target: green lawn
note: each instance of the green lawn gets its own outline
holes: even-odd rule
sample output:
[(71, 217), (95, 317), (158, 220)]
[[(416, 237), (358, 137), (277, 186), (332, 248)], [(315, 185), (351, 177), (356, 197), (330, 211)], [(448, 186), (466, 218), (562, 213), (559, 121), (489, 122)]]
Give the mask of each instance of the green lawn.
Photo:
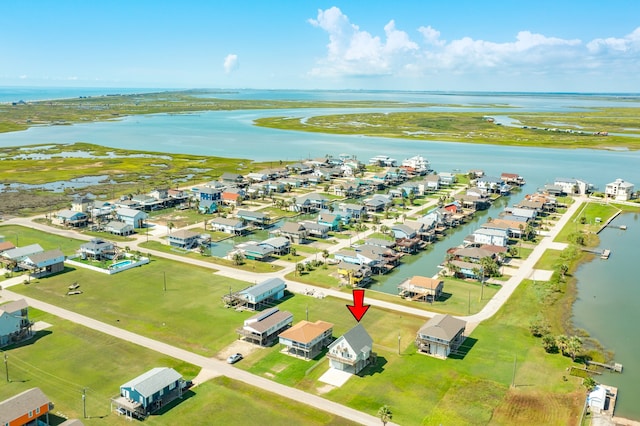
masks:
[[(568, 236), (573, 233), (580, 232), (592, 233), (597, 232), (606, 221), (620, 210), (615, 206), (611, 204), (604, 204), (593, 202), (589, 202), (582, 205), (578, 210), (571, 218), (565, 227), (558, 234), (554, 241), (561, 242), (569, 242)], [(596, 217), (601, 219), (601, 223), (596, 223)], [(585, 224), (581, 223), (583, 216)]]
[[(48, 322), (52, 327), (37, 333), (34, 342), (22, 346), (5, 348), (7, 356), (11, 382), (0, 381), (0, 401), (35, 386), (39, 387), (56, 404), (53, 413), (60, 413), (71, 418), (80, 418), (85, 425), (131, 425), (125, 418), (110, 412), (110, 398), (118, 394), (120, 385), (152, 368), (160, 366), (174, 368), (188, 380), (196, 376), (199, 368), (127, 342), (114, 338), (36, 310), (30, 309), (30, 319)], [(267, 424), (281, 424), (287, 421), (307, 425), (350, 425), (354, 423), (316, 409), (224, 377), (219, 377), (194, 388), (162, 414), (149, 417), (144, 423), (153, 425), (202, 424), (203, 419), (215, 419), (218, 424), (253, 425), (258, 416)], [(86, 411), (88, 418), (83, 419), (82, 388), (86, 388)], [(65, 419), (59, 416), (50, 415), (51, 424), (58, 424)], [(242, 415), (238, 415), (238, 406), (242, 406)]]
[(276, 265), (268, 262), (264, 262), (255, 260), (245, 259), (242, 264), (238, 265), (231, 260), (222, 258), (215, 256), (203, 256), (202, 254), (190, 251), (186, 253), (177, 250), (173, 247), (156, 241), (149, 241), (139, 244), (139, 247), (163, 252), (188, 258), (196, 259), (210, 263), (232, 267), (237, 269), (260, 273), (272, 272), (281, 270), (282, 266)]
[(66, 255), (70, 255), (75, 253), (85, 241), (62, 237), (37, 230), (20, 226), (10, 225), (0, 226), (0, 235), (4, 236), (6, 241), (10, 241), (16, 245), (21, 247), (33, 244), (40, 244), (44, 250), (50, 250), (58, 248)]

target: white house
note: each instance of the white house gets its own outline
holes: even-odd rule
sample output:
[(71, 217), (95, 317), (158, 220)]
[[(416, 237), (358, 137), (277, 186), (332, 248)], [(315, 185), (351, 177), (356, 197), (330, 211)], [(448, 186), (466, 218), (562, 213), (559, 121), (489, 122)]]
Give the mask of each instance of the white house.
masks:
[(355, 375), (368, 365), (374, 362), (376, 354), (372, 352), (373, 340), (360, 323), (329, 345), (327, 356), (329, 358), (331, 368), (347, 372)]
[(118, 208), (116, 211), (116, 215), (118, 220), (130, 225), (135, 229), (144, 227), (144, 222), (148, 216), (145, 212), (138, 210), (127, 208)]
[(506, 247), (509, 239), (508, 235), (508, 231), (505, 229), (494, 229), (480, 228), (472, 233), (474, 243), (479, 244), (496, 245), (494, 246)]
[(605, 189), (605, 193), (606, 197), (614, 199), (620, 201), (625, 201), (633, 198), (634, 194), (634, 185), (630, 183), (618, 178), (613, 182), (606, 185)]

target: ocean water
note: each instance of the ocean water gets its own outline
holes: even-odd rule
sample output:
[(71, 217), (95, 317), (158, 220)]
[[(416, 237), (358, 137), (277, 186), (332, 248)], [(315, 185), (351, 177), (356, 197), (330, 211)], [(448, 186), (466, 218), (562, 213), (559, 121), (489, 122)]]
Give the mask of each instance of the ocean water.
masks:
[[(293, 160), (349, 153), (366, 162), (371, 157), (381, 154), (389, 155), (400, 160), (418, 154), (428, 158), (436, 171), (483, 169), (489, 175), (499, 176), (503, 172), (513, 172), (524, 176), (528, 182), (521, 193), (511, 197), (509, 204), (558, 177), (581, 178), (603, 189), (606, 183), (621, 178), (640, 186), (640, 152), (589, 150), (567, 150), (497, 146), (320, 134), (259, 128), (252, 125), (255, 118), (269, 116), (305, 116), (354, 111), (340, 109), (284, 110), (258, 110), (205, 112), (196, 114), (135, 116), (109, 122), (37, 127), (21, 132), (0, 134), (0, 146), (22, 146), (37, 144), (87, 142), (111, 147), (160, 152), (222, 156), (266, 161)], [(603, 247), (612, 249), (613, 255), (609, 261), (596, 260), (581, 267), (577, 273), (579, 298), (574, 307), (574, 321), (616, 353), (616, 361), (624, 363), (623, 375), (603, 375), (601, 381), (621, 387), (617, 415), (640, 419), (640, 406), (634, 403), (640, 393), (640, 364), (637, 359), (638, 343), (635, 337), (635, 326), (640, 320), (640, 311), (635, 306), (639, 290), (633, 272), (635, 247), (640, 236), (640, 223), (635, 215), (623, 215), (617, 221), (628, 221), (629, 229), (625, 234), (607, 229), (601, 234)], [(522, 111), (564, 111), (585, 108), (615, 106), (640, 107), (640, 94), (610, 94), (466, 93), (368, 91), (287, 91), (239, 90), (235, 91), (218, 91), (210, 96), (239, 99), (333, 100), (381, 100), (434, 103), (453, 111), (466, 104), (477, 111), (497, 111), (506, 116), (515, 107)], [(382, 284), (380, 290), (390, 292), (406, 274), (435, 274), (447, 248), (458, 243), (480, 223), (473, 221), (406, 268), (401, 268)], [(66, 89), (0, 88), (0, 102), (101, 95), (105, 94), (155, 92), (161, 89)], [(389, 111), (379, 108), (370, 110)]]

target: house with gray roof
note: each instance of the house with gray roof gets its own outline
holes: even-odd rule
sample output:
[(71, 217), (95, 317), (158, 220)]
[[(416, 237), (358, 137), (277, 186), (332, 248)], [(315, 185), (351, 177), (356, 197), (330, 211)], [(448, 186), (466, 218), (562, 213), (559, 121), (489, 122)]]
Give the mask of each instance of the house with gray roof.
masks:
[(143, 374), (120, 386), (120, 396), (112, 399), (112, 403), (118, 408), (123, 408), (127, 413), (129, 417), (143, 418), (165, 406), (172, 401), (182, 396), (182, 391), (184, 387), (184, 381), (179, 373), (174, 369), (167, 367), (158, 367), (150, 370)]
[(425, 323), (418, 331), (415, 343), (419, 352), (443, 359), (448, 357), (451, 353), (456, 351), (465, 340), (464, 331), (465, 333), (466, 322), (450, 315), (446, 315), (438, 314)]
[(4, 346), (29, 338), (32, 334), (32, 327), (33, 323), (29, 320), (28, 311), (28, 304), (23, 298), (15, 301), (10, 302), (0, 305), (0, 347)]
[(372, 339), (362, 325), (360, 323), (329, 345), (327, 356), (329, 359), (331, 368), (353, 374), (357, 374), (368, 365), (375, 363), (376, 358), (376, 354), (372, 351), (373, 343)]
[(112, 259), (116, 252), (116, 248), (114, 243), (98, 238), (92, 238), (89, 242), (81, 244), (79, 251), (83, 259), (92, 258), (96, 260), (107, 259)]
[(279, 255), (284, 255), (290, 253), (290, 246), (291, 244), (288, 238), (282, 237), (273, 237), (265, 240), (261, 242), (261, 245), (267, 246), (272, 248), (274, 254)]
[(238, 218), (243, 220), (250, 224), (262, 227), (268, 226), (270, 223), (270, 217), (266, 214), (261, 212), (246, 210), (239, 210), (236, 215)]
[(60, 249), (55, 249), (29, 255), (19, 265), (24, 269), (28, 269), (34, 271), (39, 277), (55, 273), (62, 272), (64, 269), (64, 264), (65, 256)]
[(52, 216), (52, 223), (66, 226), (79, 227), (86, 226), (88, 222), (88, 216), (85, 212), (69, 210), (67, 209), (58, 212)]
[(49, 424), (49, 412), (54, 409), (54, 405), (38, 386), (24, 391), (5, 400), (0, 402), (0, 425), (32, 425)]
[(284, 292), (286, 288), (286, 284), (281, 278), (271, 278), (266, 280), (245, 289), (239, 292), (238, 295), (244, 302), (247, 307), (254, 310), (280, 299), (284, 298)]
[(308, 231), (305, 226), (301, 223), (290, 222), (286, 222), (276, 231), (279, 235), (288, 239), (295, 244), (299, 244), (303, 243), (306, 239), (308, 235)]
[(223, 232), (234, 235), (241, 235), (247, 232), (248, 228), (241, 219), (233, 218), (224, 218), (221, 217), (212, 219), (209, 223), (212, 230), (217, 231)]
[(318, 238), (326, 239), (328, 236), (330, 230), (330, 226), (310, 221), (303, 221), (299, 223), (301, 223), (307, 231), (307, 235)]
[(116, 213), (117, 219), (130, 225), (135, 229), (144, 227), (144, 221), (148, 218), (148, 214), (142, 211), (134, 209), (126, 208), (117, 208)]
[(43, 248), (38, 244), (33, 244), (26, 246), (13, 248), (5, 251), (1, 253), (2, 257), (10, 261), (14, 261), (18, 263), (22, 262), (29, 256), (38, 253), (44, 252)]
[(278, 335), (289, 328), (293, 321), (293, 315), (287, 311), (281, 311), (276, 307), (265, 310), (256, 314), (244, 321), (243, 327), (237, 330), (239, 338), (261, 346), (268, 346), (272, 344), (278, 339)]
[(133, 234), (134, 230), (133, 226), (122, 221), (109, 221), (104, 227), (104, 231), (116, 235), (125, 236)]
[(172, 231), (167, 237), (168, 242), (171, 246), (180, 248), (188, 250), (196, 247), (199, 241), (200, 233), (187, 229)]

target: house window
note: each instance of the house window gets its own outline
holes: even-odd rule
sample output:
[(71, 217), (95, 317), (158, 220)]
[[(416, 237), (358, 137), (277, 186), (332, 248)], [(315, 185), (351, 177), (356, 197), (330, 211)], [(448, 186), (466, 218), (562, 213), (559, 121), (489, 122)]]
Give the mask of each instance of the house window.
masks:
[(169, 386), (169, 390), (173, 390), (176, 386), (176, 385), (175, 381), (173, 384), (172, 382)]
[(36, 410), (36, 414), (40, 414), (40, 407), (37, 407)]
[(28, 416), (29, 418), (33, 417), (33, 411), (29, 411)]

